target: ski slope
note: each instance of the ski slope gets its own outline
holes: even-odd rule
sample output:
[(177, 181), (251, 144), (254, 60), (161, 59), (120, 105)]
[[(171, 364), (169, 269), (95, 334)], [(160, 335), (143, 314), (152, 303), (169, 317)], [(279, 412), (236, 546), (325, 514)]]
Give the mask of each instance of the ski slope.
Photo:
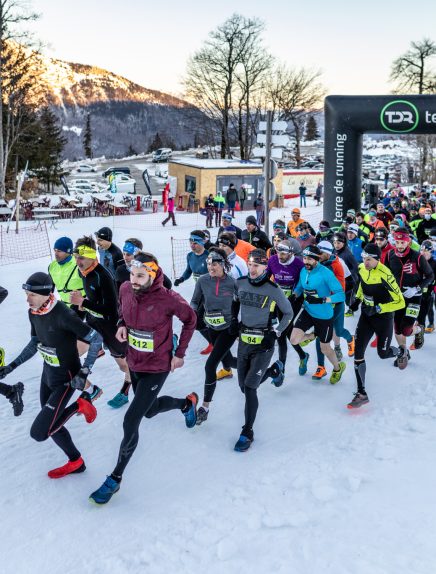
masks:
[[(13, 418), (10, 404), (0, 396), (1, 496), (0, 570), (2, 574), (50, 573), (117, 574), (271, 573), (278, 574), (429, 574), (435, 571), (436, 448), (435, 334), (427, 336), (423, 350), (413, 352), (408, 369), (401, 372), (389, 360), (381, 362), (372, 348), (367, 351), (367, 389), (371, 403), (355, 413), (344, 408), (356, 388), (352, 359), (346, 359), (347, 369), (339, 385), (310, 380), (317, 365), (314, 344), (305, 349), (311, 354), (307, 376), (297, 376), (297, 356), (290, 348), (285, 383), (280, 389), (266, 382), (259, 390), (260, 403), (252, 448), (246, 454), (232, 451), (243, 423), (244, 400), (235, 378), (219, 382), (207, 423), (190, 430), (185, 427), (183, 415), (173, 410), (146, 421), (141, 425), (139, 446), (126, 470), (120, 491), (105, 508), (89, 504), (88, 497), (114, 468), (122, 435), (123, 409), (114, 412), (106, 403), (119, 389), (122, 377), (109, 355), (98, 360), (91, 379), (105, 390), (97, 402), (98, 418), (88, 426), (82, 417), (73, 417), (67, 425), (87, 464), (86, 472), (56, 481), (47, 478), (46, 471), (67, 461), (51, 440), (38, 444), (28, 436), (31, 424), (39, 409), (39, 380), (42, 364), (37, 356), (16, 370), (5, 382), (25, 382), (25, 410), (21, 418)], [(24, 294), (20, 286), (32, 272), (47, 269), (49, 258), (0, 267), (0, 284), (9, 289), (9, 296), (0, 307), (1, 334), (0, 343), (6, 350), (7, 361), (11, 361), (28, 341), (30, 331)], [(163, 268), (170, 272), (170, 235), (187, 239), (192, 221), (188, 215), (179, 217), (177, 228), (148, 231), (115, 227), (114, 242), (121, 247), (125, 238), (136, 235), (144, 240), (145, 248), (157, 254)], [(168, 377), (163, 393), (181, 397), (194, 390), (202, 397), (204, 358), (198, 352), (205, 346), (202, 337), (195, 333), (183, 368)], [(50, 231), (51, 242), (63, 234), (76, 238), (113, 222), (108, 218), (59, 221), (58, 231)], [(320, 208), (309, 207), (302, 212), (314, 225), (322, 218)], [(194, 287), (191, 280), (177, 290), (189, 299)], [(345, 321), (354, 332), (355, 317)]]

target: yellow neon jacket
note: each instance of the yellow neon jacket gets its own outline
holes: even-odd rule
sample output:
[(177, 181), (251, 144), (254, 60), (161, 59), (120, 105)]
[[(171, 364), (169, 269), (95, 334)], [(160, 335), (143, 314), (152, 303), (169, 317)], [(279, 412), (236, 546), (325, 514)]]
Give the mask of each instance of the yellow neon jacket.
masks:
[(380, 263), (372, 270), (366, 270), (363, 263), (359, 265), (359, 275), (360, 281), (356, 297), (366, 304), (373, 305), (378, 305), (381, 309), (380, 313), (390, 313), (405, 307), (405, 301), (400, 289), (391, 271), (384, 265)]

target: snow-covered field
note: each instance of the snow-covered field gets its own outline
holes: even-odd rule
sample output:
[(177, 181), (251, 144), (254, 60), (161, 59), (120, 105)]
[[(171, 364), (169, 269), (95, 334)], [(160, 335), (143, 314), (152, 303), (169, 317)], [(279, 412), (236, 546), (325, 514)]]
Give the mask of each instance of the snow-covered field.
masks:
[[(57, 481), (47, 479), (46, 471), (65, 462), (63, 453), (50, 440), (38, 444), (29, 437), (29, 428), (39, 408), (40, 359), (35, 357), (8, 377), (7, 382), (25, 382), (25, 409), (21, 418), (13, 418), (11, 406), (0, 396), (1, 492), (0, 573), (5, 574), (45, 573), (52, 574), (86, 573), (99, 574), (271, 573), (294, 574), (430, 574), (436, 571), (435, 545), (436, 529), (436, 399), (434, 358), (436, 334), (427, 336), (424, 349), (414, 352), (407, 371), (398, 372), (390, 361), (380, 362), (374, 349), (368, 349), (367, 388), (371, 404), (352, 414), (345, 407), (356, 388), (351, 358), (342, 381), (336, 386), (313, 382), (310, 375), (317, 367), (314, 345), (306, 348), (311, 355), (308, 375), (300, 378), (297, 373), (296, 356), (291, 349), (285, 383), (279, 390), (266, 382), (259, 391), (260, 402), (253, 447), (245, 454), (234, 453), (233, 447), (242, 426), (244, 401), (235, 379), (226, 380), (219, 384), (207, 423), (188, 431), (180, 414), (174, 411), (143, 422), (139, 446), (125, 474), (120, 491), (106, 507), (99, 508), (88, 503), (88, 496), (114, 467), (122, 434), (123, 411), (112, 411), (105, 402), (120, 389), (121, 375), (108, 355), (97, 362), (92, 379), (104, 388), (104, 395), (97, 401), (98, 417), (91, 426), (76, 416), (67, 424), (87, 464), (87, 472)], [(30, 338), (26, 304), (21, 284), (34, 271), (47, 269), (49, 258), (0, 267), (0, 283), (11, 293), (0, 308), (1, 332), (0, 344), (6, 349), (7, 361), (12, 360)], [(188, 352), (184, 367), (168, 378), (163, 392), (181, 397), (194, 390), (202, 396), (204, 357), (198, 354), (205, 342), (196, 332)], [(114, 242), (121, 246), (126, 237), (138, 235), (159, 258), (164, 269), (171, 272), (169, 235), (188, 238), (191, 216), (183, 216), (177, 228), (148, 231), (134, 228), (115, 227)], [(101, 218), (59, 222), (58, 231), (49, 232), (52, 241), (64, 233), (75, 239), (113, 221)], [(315, 224), (322, 217), (319, 209), (312, 207), (302, 211)], [(185, 282), (178, 290), (188, 299), (193, 291), (193, 282)], [(355, 319), (347, 319), (348, 326), (354, 330)]]

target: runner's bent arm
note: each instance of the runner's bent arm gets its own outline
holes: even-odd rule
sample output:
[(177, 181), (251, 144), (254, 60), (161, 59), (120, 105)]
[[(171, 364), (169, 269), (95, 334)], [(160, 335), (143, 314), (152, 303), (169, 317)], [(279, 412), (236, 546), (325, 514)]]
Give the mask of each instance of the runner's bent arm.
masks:
[(190, 306), (186, 300), (178, 294), (174, 292), (170, 292), (172, 297), (169, 301), (169, 311), (179, 319), (183, 324), (178, 346), (175, 352), (175, 356), (183, 359), (189, 343), (195, 330), (197, 319), (196, 313)]
[(277, 292), (274, 297), (276, 303), (283, 315), (282, 319), (276, 329), (278, 336), (280, 336), (285, 330), (289, 325), (292, 320), (294, 315), (292, 307), (288, 299), (284, 293), (281, 289), (277, 287), (276, 290)]

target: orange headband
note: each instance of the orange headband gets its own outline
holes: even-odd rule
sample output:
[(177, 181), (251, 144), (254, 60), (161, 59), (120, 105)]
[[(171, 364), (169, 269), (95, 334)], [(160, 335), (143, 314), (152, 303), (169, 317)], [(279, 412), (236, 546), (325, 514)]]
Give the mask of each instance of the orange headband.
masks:
[(145, 269), (150, 276), (154, 279), (155, 279), (159, 268), (157, 264), (153, 261), (147, 262), (142, 262), (138, 260), (134, 260), (131, 264), (132, 267), (143, 268)]

